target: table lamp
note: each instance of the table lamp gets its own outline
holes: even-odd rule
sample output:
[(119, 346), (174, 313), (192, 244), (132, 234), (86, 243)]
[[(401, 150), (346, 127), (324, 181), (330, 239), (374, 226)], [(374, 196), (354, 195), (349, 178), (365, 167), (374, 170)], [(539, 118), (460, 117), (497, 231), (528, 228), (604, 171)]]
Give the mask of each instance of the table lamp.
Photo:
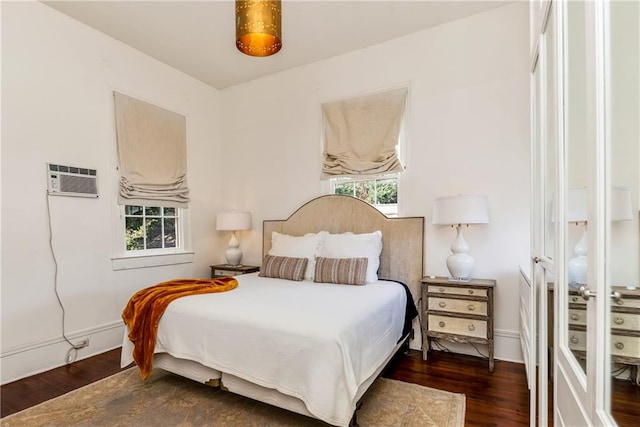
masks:
[(568, 222), (578, 225), (582, 225), (583, 230), (581, 239), (577, 243), (574, 248), (575, 256), (569, 260), (568, 269), (569, 284), (576, 285), (587, 283), (587, 253), (588, 249), (587, 226), (587, 220), (588, 216), (587, 207), (587, 188), (569, 189), (567, 200), (567, 214), (566, 218)]
[[(588, 196), (586, 188), (569, 189), (567, 203), (567, 221), (578, 224), (582, 224), (583, 228), (582, 236), (574, 248), (575, 256), (568, 262), (568, 271), (569, 283), (575, 285), (587, 284), (587, 267), (588, 239), (587, 235), (588, 203)], [(610, 221), (613, 222), (632, 220), (633, 216), (631, 205), (631, 190), (625, 187), (612, 187), (610, 199), (611, 206), (610, 215)]]
[(473, 258), (468, 254), (470, 247), (464, 239), (462, 231), (463, 225), (478, 224), (489, 224), (488, 201), (487, 196), (481, 195), (455, 195), (442, 197), (435, 199), (433, 208), (432, 223), (436, 225), (446, 225), (455, 226), (457, 230), (457, 237), (451, 245), (452, 254), (448, 257), (446, 262), (450, 275), (450, 280), (463, 281), (469, 281), (471, 278), (471, 273), (474, 263)]
[(229, 242), (228, 247), (225, 253), (225, 257), (228, 265), (235, 266), (239, 266), (242, 258), (242, 252), (239, 248), (239, 243), (236, 237), (236, 231), (251, 229), (251, 216), (249, 212), (234, 211), (225, 211), (218, 214), (216, 218), (216, 230), (221, 231), (232, 231), (232, 236)]

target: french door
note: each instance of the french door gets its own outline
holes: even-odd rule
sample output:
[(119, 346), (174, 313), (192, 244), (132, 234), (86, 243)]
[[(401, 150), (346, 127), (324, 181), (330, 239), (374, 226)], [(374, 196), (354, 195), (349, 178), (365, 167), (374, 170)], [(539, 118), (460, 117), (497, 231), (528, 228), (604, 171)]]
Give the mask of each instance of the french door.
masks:
[[(537, 391), (532, 394), (532, 425), (548, 425), (547, 391), (550, 383), (553, 387), (552, 424), (562, 426), (604, 426), (617, 425), (611, 413), (612, 367), (612, 345), (623, 345), (612, 339), (611, 305), (621, 303), (615, 286), (637, 287), (640, 274), (638, 203), (640, 192), (640, 3), (621, 0), (552, 0), (532, 3), (532, 13), (538, 16), (532, 52), (531, 82), (532, 108), (532, 287), (537, 305), (539, 343)], [(628, 194), (631, 213), (620, 216), (618, 212), (617, 192)], [(640, 332), (632, 330), (623, 332), (634, 340)]]

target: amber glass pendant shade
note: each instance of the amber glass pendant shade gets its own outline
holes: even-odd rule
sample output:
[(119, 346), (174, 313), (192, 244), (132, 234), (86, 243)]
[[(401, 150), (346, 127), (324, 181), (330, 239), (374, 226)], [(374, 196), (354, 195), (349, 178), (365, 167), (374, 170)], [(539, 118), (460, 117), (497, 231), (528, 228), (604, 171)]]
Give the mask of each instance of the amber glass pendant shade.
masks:
[(281, 35), (281, 1), (243, 0), (235, 0), (236, 24), (236, 45), (239, 51), (247, 55), (259, 57), (269, 56), (278, 52), (282, 48)]

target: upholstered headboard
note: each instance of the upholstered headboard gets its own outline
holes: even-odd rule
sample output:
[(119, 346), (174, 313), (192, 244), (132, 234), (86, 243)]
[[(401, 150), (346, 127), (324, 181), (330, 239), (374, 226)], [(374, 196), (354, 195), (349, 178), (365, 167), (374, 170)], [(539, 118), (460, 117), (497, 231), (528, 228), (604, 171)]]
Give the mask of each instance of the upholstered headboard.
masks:
[(285, 220), (264, 220), (263, 225), (263, 257), (271, 248), (272, 231), (296, 236), (323, 231), (334, 233), (341, 233), (350, 231), (354, 233), (365, 233), (380, 230), (382, 234), (383, 247), (378, 275), (382, 279), (398, 280), (408, 285), (417, 303), (420, 293), (420, 280), (423, 276), (424, 217), (389, 218), (367, 203), (351, 196), (333, 195), (326, 195), (314, 199), (304, 204)]

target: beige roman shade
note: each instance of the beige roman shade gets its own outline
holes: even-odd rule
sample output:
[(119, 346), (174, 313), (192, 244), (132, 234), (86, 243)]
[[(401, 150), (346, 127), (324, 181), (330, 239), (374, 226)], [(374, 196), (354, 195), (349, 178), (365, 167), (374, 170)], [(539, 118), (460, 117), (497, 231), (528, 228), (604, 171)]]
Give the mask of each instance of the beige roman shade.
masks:
[(323, 177), (375, 175), (402, 171), (403, 167), (397, 156), (397, 147), (406, 103), (407, 87), (365, 96), (322, 104), (323, 120), (324, 146), (322, 172)]
[(119, 204), (128, 205), (146, 205), (172, 207), (188, 207), (189, 193), (186, 176), (187, 171), (186, 150), (186, 120), (184, 116), (114, 91), (118, 160), (120, 179)]

